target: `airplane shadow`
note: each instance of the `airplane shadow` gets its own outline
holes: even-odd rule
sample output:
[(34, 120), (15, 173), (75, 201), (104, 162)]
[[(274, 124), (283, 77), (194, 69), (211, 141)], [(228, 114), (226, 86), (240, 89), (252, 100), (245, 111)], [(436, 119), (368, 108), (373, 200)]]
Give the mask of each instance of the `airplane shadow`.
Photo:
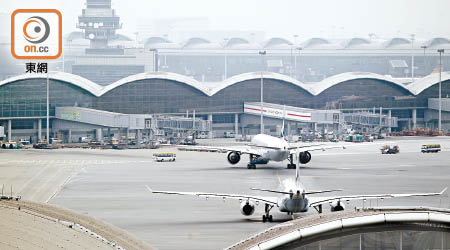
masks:
[[(249, 169), (246, 167), (226, 167), (212, 168), (208, 168), (196, 169), (196, 171), (202, 171), (219, 170), (225, 170), (242, 171), (242, 170), (249, 171), (268, 170), (289, 170), (289, 169), (281, 167), (258, 167), (257, 165), (256, 169)], [(294, 168), (293, 170), (295, 171)]]
[[(257, 166), (256, 169), (249, 169), (245, 167), (230, 167), (226, 166), (224, 167), (210, 168), (206, 168), (196, 169), (193, 171), (206, 171), (221, 170), (228, 171), (226, 170), (233, 171), (251, 171), (266, 170), (287, 171), (291, 171), (295, 174), (295, 169), (287, 169), (286, 167), (266, 166), (263, 167)], [(326, 167), (302, 167), (301, 166), (300, 171), (322, 171), (327, 170), (325, 171), (334, 170), (338, 170), (345, 171), (343, 170), (338, 168)], [(191, 172), (194, 169), (190, 169)]]

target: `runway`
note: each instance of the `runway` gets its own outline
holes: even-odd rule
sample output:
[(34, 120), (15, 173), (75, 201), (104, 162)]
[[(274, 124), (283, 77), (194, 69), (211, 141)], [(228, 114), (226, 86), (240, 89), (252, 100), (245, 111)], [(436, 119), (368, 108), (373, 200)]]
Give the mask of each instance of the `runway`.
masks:
[[(243, 157), (240, 163), (233, 166), (226, 161), (226, 154), (179, 151), (173, 147), (154, 150), (102, 150), (80, 149), (36, 150), (0, 150), (0, 184), (5, 184), (5, 193), (9, 194), (9, 185), (13, 184), (15, 194), (19, 194), (25, 199), (56, 204), (102, 220), (125, 230), (159, 249), (201, 249), (224, 248), (255, 233), (291, 218), (272, 209), (275, 223), (261, 223), (261, 216), (264, 208), (263, 204), (258, 205), (255, 214), (249, 217), (242, 216), (239, 210), (239, 202), (235, 200), (206, 199), (197, 197), (171, 196), (150, 193), (143, 185), (147, 185), (156, 190), (197, 191), (243, 194), (270, 195), (249, 189), (253, 187), (275, 189), (279, 188), (278, 174), (281, 179), (293, 178), (295, 171), (286, 169), (287, 162), (258, 165), (256, 170), (246, 169), (247, 158)], [(307, 189), (344, 189), (343, 194), (361, 194), (423, 192), (437, 192), (450, 185), (450, 137), (426, 138), (406, 138), (395, 138), (377, 143), (353, 144), (345, 149), (312, 152), (312, 161), (301, 169), (301, 181)], [(346, 204), (346, 209), (352, 209), (356, 206), (405, 205), (422, 205), (450, 208), (449, 195), (435, 197), (373, 201)], [(171, 152), (177, 153), (177, 162), (154, 163), (151, 158), (153, 152)], [(420, 146), (426, 143), (441, 143), (444, 152), (436, 154), (420, 154)], [(381, 155), (379, 149), (383, 143), (399, 144), (400, 155)], [(203, 141), (207, 144), (234, 142), (229, 140)], [(316, 212), (312, 210), (300, 216), (305, 216)], [(330, 212), (326, 205), (323, 211)]]
[[(82, 169), (50, 202), (104, 220), (129, 232), (159, 249), (199, 249), (224, 248), (250, 235), (275, 225), (279, 222), (289, 220), (289, 216), (277, 212), (276, 208), (272, 209), (275, 223), (261, 223), (261, 216), (264, 208), (261, 203), (253, 216), (245, 217), (240, 214), (238, 201), (233, 200), (209, 199), (194, 197), (161, 195), (149, 193), (143, 185), (147, 185), (156, 190), (199, 191), (242, 194), (268, 195), (249, 189), (253, 187), (277, 189), (279, 185), (277, 172), (281, 179), (293, 178), (294, 170), (285, 169), (286, 163), (270, 163), (266, 165), (259, 165), (255, 171), (246, 168), (247, 159), (243, 158), (237, 165), (232, 166), (227, 163), (225, 154), (181, 151), (171, 148), (154, 150), (135, 150), (111, 151), (85, 150), (84, 156), (92, 159), (91, 154), (101, 154), (95, 160), (103, 160), (107, 164), (86, 164)], [(345, 150), (336, 149), (323, 152), (312, 152), (312, 161), (301, 170), (301, 181), (307, 189), (344, 189), (343, 194), (360, 194), (426, 192), (437, 192), (449, 185), (450, 175), (450, 141), (448, 137), (439, 138), (396, 138), (394, 143), (400, 145), (400, 155), (381, 155), (378, 144), (371, 143), (349, 147)], [(443, 197), (407, 198), (345, 204), (349, 210), (356, 206), (395, 205), (421, 205), (441, 207), (450, 207), (449, 197), (447, 193)], [(150, 161), (152, 152), (170, 152), (177, 152), (177, 161), (172, 163), (158, 163)], [(420, 154), (420, 146), (425, 143), (441, 143), (444, 152), (436, 154)], [(72, 154), (69, 150), (62, 150), (61, 154)], [(307, 214), (315, 213), (311, 209)], [(325, 212), (329, 212), (328, 208), (324, 207)]]

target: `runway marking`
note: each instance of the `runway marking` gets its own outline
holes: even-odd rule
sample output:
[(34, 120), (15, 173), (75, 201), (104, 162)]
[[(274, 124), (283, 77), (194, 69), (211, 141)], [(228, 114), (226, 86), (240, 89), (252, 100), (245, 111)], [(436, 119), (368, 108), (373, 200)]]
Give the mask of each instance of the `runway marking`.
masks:
[(413, 167), (417, 165), (402, 164), (399, 166), (404, 167)]
[(0, 161), (0, 164), (18, 164), (41, 165), (45, 165), (49, 164), (54, 165), (83, 165), (81, 166), (88, 165), (100, 165), (115, 164), (138, 163), (150, 163), (154, 161), (150, 160), (146, 161), (142, 160), (141, 161), (137, 160), (74, 160), (76, 159), (70, 160), (58, 160), (54, 159), (56, 160), (12, 160)]
[(339, 168), (337, 169), (344, 170), (351, 170), (351, 168)]
[(48, 165), (43, 168), (31, 178), (24, 184), (18, 192), (15, 193), (17, 194), (21, 194), (22, 191), (26, 188), (27, 188), (30, 183), (36, 179), (45, 171), (51, 166), (49, 165)]
[(64, 171), (60, 168), (55, 168), (57, 169), (52, 169), (52, 174), (43, 176), (41, 182), (40, 182), (38, 187), (34, 189), (32, 193), (27, 198), (27, 199), (31, 200), (42, 201), (38, 198), (44, 194), (45, 194), (46, 189), (51, 188), (52, 185), (57, 176), (59, 175), (61, 171)]
[[(65, 181), (60, 184), (53, 194), (50, 195), (45, 202), (46, 203), (47, 203), (54, 197), (60, 193), (62, 189), (74, 176), (78, 174), (80, 170), (79, 167), (74, 166), (72, 169), (68, 170), (71, 172), (69, 176), (67, 177)], [(86, 171), (83, 166), (83, 168), (82, 169)]]
[(188, 234), (188, 238), (192, 238), (199, 237), (201, 234), (197, 232), (192, 233)]

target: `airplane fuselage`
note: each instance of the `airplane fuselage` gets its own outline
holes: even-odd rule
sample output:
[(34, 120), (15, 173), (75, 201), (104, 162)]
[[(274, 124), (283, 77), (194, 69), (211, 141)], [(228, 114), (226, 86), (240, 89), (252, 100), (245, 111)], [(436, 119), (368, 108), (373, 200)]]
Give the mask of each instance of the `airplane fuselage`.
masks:
[(296, 213), (301, 212), (307, 212), (308, 210), (308, 198), (296, 197), (295, 196), (291, 198), (288, 196), (284, 196), (286, 197), (280, 197), (278, 201), (278, 205), (280, 212)]
[[(261, 151), (260, 156), (268, 161), (275, 161), (279, 162), (288, 159), (290, 152), (288, 149), (288, 143), (283, 139), (268, 135), (262, 134), (255, 135), (251, 141), (251, 143), (257, 147)], [(269, 147), (271, 148), (264, 148)], [(271, 149), (276, 148), (278, 149)]]

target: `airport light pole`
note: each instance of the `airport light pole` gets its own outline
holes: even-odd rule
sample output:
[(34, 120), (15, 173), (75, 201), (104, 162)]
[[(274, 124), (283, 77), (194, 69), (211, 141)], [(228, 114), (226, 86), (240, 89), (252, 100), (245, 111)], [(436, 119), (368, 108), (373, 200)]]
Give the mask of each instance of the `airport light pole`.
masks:
[(228, 38), (224, 38), (224, 44), (225, 52), (224, 71), (224, 79), (227, 79), (227, 70), (228, 72), (227, 65), (227, 58), (228, 54), (227, 47), (227, 43), (229, 39)]
[(266, 51), (259, 51), (259, 55), (261, 55), (261, 66), (262, 66), (261, 70), (261, 74), (260, 97), (260, 133), (263, 134), (264, 132), (263, 114), (263, 93), (264, 95), (263, 88), (263, 79), (264, 61), (264, 55), (266, 55)]
[[(295, 73), (295, 78), (298, 79), (297, 64), (297, 54), (295, 53), (294, 67)], [(302, 50), (302, 47), (296, 47), (296, 50), (298, 50), (298, 54), (300, 55), (300, 51)]]
[(441, 129), (441, 113), (442, 109), (441, 96), (441, 88), (442, 80), (441, 76), (442, 72), (442, 53), (444, 53), (444, 49), (438, 49), (437, 51), (439, 54), (440, 59), (439, 62), (439, 105), (438, 124), (439, 134), (440, 134), (442, 130)]
[(414, 80), (414, 46), (415, 34), (411, 34), (411, 82), (415, 81)]
[(290, 45), (290, 77), (293, 77), (293, 63), (294, 65), (293, 58), (293, 45), (292, 43), (288, 44)]
[(423, 62), (424, 73), (425, 71), (426, 64), (425, 59), (425, 51), (427, 47), (428, 49), (428, 46), (424, 45), (420, 47), (422, 48), (424, 52), (423, 54), (423, 58), (424, 64)]
[(150, 49), (150, 52), (151, 50), (154, 54), (154, 71), (157, 72), (158, 72), (158, 50), (154, 48)]

